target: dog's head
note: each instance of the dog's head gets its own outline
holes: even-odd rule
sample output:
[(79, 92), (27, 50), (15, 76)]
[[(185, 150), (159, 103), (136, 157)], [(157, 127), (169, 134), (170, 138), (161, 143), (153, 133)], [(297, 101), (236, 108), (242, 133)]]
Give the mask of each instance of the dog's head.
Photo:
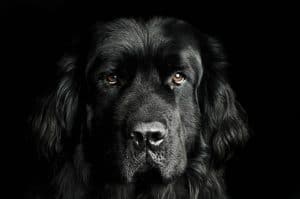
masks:
[(244, 114), (239, 104), (235, 99), (234, 94), (225, 77), (224, 70), (226, 63), (224, 55), (220, 46), (215, 40), (201, 33), (190, 25), (180, 20), (156, 18), (146, 22), (138, 21), (131, 19), (121, 19), (108, 23), (97, 24), (86, 35), (86, 39), (74, 48), (73, 52), (63, 58), (60, 64), (61, 69), (56, 88), (42, 102), (33, 124), (39, 138), (40, 145), (45, 153), (63, 157), (72, 157), (77, 146), (81, 146), (83, 159), (96, 171), (100, 171), (102, 179), (122, 180), (126, 182), (136, 181), (146, 176), (150, 179), (168, 181), (183, 174), (189, 169), (197, 171), (199, 167), (205, 167), (209, 164), (213, 167), (218, 167), (229, 157), (234, 148), (240, 145), (247, 137)]

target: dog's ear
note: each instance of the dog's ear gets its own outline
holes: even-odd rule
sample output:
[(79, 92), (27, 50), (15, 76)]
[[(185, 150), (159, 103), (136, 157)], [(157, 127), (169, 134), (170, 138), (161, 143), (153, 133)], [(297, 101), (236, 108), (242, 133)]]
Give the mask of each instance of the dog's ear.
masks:
[(92, 59), (89, 50), (92, 51), (96, 49), (97, 40), (101, 32), (101, 28), (105, 22), (97, 22), (95, 25), (87, 24), (78, 30), (64, 46), (67, 53), (62, 57), (58, 63), (58, 71), (55, 85), (46, 96), (37, 103), (36, 109), (30, 120), (33, 128), (34, 134), (37, 139), (38, 147), (42, 153), (42, 154), (47, 156), (57, 154), (68, 149), (72, 149), (80, 139), (82, 128), (86, 128), (86, 119), (88, 110), (86, 110), (87, 101), (86, 97), (88, 92), (86, 75), (89, 62)]
[(243, 109), (235, 97), (235, 95), (226, 78), (225, 70), (226, 68), (226, 59), (221, 45), (214, 39), (205, 35), (202, 35), (200, 41), (200, 50), (203, 67), (203, 76), (200, 85), (200, 89), (198, 89), (198, 96), (200, 103), (200, 107), (202, 114), (203, 129), (206, 133), (205, 135), (211, 149), (212, 157), (213, 157), (212, 161), (216, 164), (222, 163), (228, 159), (236, 148), (242, 146), (246, 141), (248, 137), (247, 124), (247, 118)]
[(76, 57), (72, 56), (64, 56), (58, 64), (59, 68), (58, 76), (54, 86), (48, 94), (37, 103), (36, 111), (33, 115), (32, 120), (32, 124), (35, 137), (37, 138), (38, 146), (43, 155), (48, 156), (48, 157), (54, 154), (59, 154), (64, 147), (64, 143), (71, 135), (75, 120), (78, 110), (80, 86), (80, 81), (77, 77)]

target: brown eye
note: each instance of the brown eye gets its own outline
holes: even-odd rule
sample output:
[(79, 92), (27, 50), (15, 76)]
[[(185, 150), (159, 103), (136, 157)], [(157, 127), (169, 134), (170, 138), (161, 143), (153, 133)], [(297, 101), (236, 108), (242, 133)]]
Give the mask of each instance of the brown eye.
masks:
[(113, 74), (108, 74), (110, 75), (107, 75), (105, 79), (106, 79), (107, 83), (110, 85), (114, 85), (118, 83), (118, 79), (117, 75)]
[(185, 77), (182, 73), (178, 72), (174, 74), (173, 74), (172, 78), (172, 82), (177, 85), (181, 85), (185, 80)]

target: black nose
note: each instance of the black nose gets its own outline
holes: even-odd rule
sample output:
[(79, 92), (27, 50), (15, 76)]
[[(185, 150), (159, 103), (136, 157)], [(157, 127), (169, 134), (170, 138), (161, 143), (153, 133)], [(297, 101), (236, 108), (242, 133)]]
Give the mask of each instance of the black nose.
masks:
[(166, 126), (159, 122), (141, 122), (136, 125), (130, 135), (134, 143), (137, 147), (142, 148), (146, 146), (144, 145), (150, 145), (151, 147), (155, 147), (160, 145), (164, 140), (167, 134), (167, 131)]

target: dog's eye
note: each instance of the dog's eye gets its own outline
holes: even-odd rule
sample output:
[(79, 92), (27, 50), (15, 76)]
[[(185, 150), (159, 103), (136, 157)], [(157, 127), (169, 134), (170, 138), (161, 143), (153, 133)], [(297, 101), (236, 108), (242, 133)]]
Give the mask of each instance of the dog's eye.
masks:
[(105, 78), (106, 82), (110, 85), (116, 85), (118, 82), (118, 76), (115, 74), (108, 74)]
[(182, 73), (178, 72), (177, 71), (174, 75), (173, 73), (172, 79), (172, 83), (174, 83), (176, 85), (180, 85), (185, 81), (185, 77)]

